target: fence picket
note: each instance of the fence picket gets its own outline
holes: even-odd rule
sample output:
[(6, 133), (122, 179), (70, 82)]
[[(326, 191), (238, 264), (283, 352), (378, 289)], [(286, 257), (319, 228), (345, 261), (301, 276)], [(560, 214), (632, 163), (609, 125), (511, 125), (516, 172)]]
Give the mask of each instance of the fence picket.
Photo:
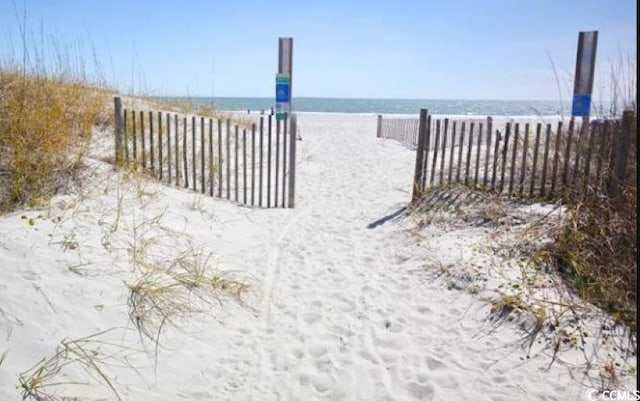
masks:
[(246, 129), (243, 128), (242, 150), (243, 156), (243, 203), (246, 204), (247, 202), (247, 189), (248, 191), (247, 184), (247, 148), (246, 144), (247, 140), (247, 134)]
[(464, 184), (468, 186), (470, 176), (471, 160), (472, 151), (473, 147), (474, 123), (474, 122), (470, 123), (468, 146), (467, 151), (467, 155), (465, 171), (465, 179)]
[(447, 139), (448, 133), (449, 119), (445, 117), (444, 122), (442, 141), (442, 150), (440, 167), (439, 178), (439, 184), (442, 185), (444, 184), (444, 172), (445, 168), (446, 150)]
[(128, 147), (128, 132), (129, 134), (127, 117), (128, 113), (127, 109), (123, 109), (122, 115), (123, 117), (123, 134), (122, 132), (123, 140), (123, 144), (125, 157), (125, 161), (127, 165), (130, 163)]
[(561, 145), (562, 129), (562, 122), (560, 121), (557, 126), (557, 131), (555, 137), (555, 146), (553, 162), (552, 171), (552, 179), (550, 191), (550, 195), (553, 195), (555, 193), (559, 161), (559, 157)]
[(226, 119), (226, 152), (227, 156), (226, 161), (227, 159), (226, 170), (226, 179), (227, 183), (226, 190), (226, 199), (229, 200), (231, 199), (231, 144), (230, 146), (231, 138), (231, 134), (230, 119)]
[(133, 109), (131, 112), (132, 116), (132, 139), (133, 161), (133, 165), (134, 171), (137, 171), (137, 167), (138, 163), (137, 158), (137, 142), (136, 121), (136, 113)]
[(175, 183), (178, 187), (180, 184), (180, 174), (179, 151), (179, 117), (176, 113), (174, 116), (174, 136), (175, 142), (174, 140), (175, 160)]
[(569, 127), (566, 146), (564, 154), (564, 160), (562, 173), (562, 177), (563, 193), (566, 193), (568, 188), (570, 187), (569, 182), (569, 174), (571, 154), (571, 148), (574, 131), (575, 119), (572, 117), (569, 123)]
[(187, 117), (183, 117), (183, 159), (184, 181), (184, 187), (189, 189), (189, 178), (188, 169), (187, 136), (188, 132), (187, 123)]
[(146, 145), (144, 121), (144, 112), (140, 111), (140, 120), (141, 142), (141, 148), (142, 166), (143, 170), (146, 170)]
[(255, 153), (256, 131), (256, 127), (255, 123), (252, 124), (251, 139), (251, 205), (254, 206), (255, 204), (255, 177), (256, 173), (255, 169), (256, 165), (255, 160)]
[[(500, 153), (499, 149), (501, 138), (498, 130), (496, 130), (494, 145), (493, 156), (493, 163), (491, 179), (491, 189), (493, 192), (496, 188), (497, 173), (498, 161)], [(487, 126), (492, 127), (491, 120), (490, 119)]]
[(524, 185), (526, 173), (527, 154), (528, 150), (529, 131), (530, 127), (530, 123), (525, 123), (525, 129), (523, 145), (523, 150), (522, 163), (520, 175), (519, 186), (518, 192), (521, 197), (524, 191)]
[(239, 126), (236, 124), (234, 127), (234, 147), (235, 145), (234, 152), (234, 199), (237, 203), (239, 200)]
[(510, 174), (508, 194), (511, 195), (513, 194), (514, 178), (516, 171), (516, 165), (517, 153), (519, 134), (519, 123), (515, 123), (514, 128), (514, 133), (511, 164)]
[(153, 116), (153, 112), (149, 110), (148, 114), (149, 122), (149, 131), (150, 161), (150, 170), (155, 173), (155, 165), (154, 142), (154, 131)]
[(426, 110), (427, 115), (426, 118), (426, 130), (425, 137), (423, 165), (422, 167), (423, 171), (421, 186), (423, 192), (426, 187), (427, 179), (427, 172), (429, 164), (429, 154), (431, 143), (431, 137), (432, 119)]
[(288, 123), (288, 119), (283, 120), (283, 129), (282, 152), (282, 161), (283, 165), (282, 170), (282, 208), (286, 208), (286, 183), (287, 161), (287, 143)]
[(458, 151), (458, 158), (456, 176), (456, 183), (460, 183), (461, 181), (462, 160), (463, 158), (463, 150), (465, 141), (466, 127), (466, 123), (464, 120), (461, 124), (461, 128), (460, 143)]
[(576, 146), (575, 157), (570, 185), (572, 189), (572, 193), (575, 193), (579, 185), (578, 185), (577, 181), (578, 175), (578, 171), (580, 167), (580, 160), (583, 149), (584, 143), (583, 143), (585, 135), (585, 129), (588, 129), (588, 123), (588, 119), (583, 119), (583, 123), (581, 125), (578, 130), (578, 138)]
[(213, 119), (209, 118), (209, 133), (208, 137), (209, 143), (209, 174), (209, 194), (212, 198), (214, 196), (215, 168), (214, 149), (213, 126)]
[(420, 109), (420, 122), (417, 146), (416, 161), (414, 172), (414, 178), (412, 192), (412, 203), (416, 202), (424, 192), (424, 186), (422, 183), (424, 174), (426, 174), (424, 167), (424, 151), (426, 139), (427, 109)]
[(169, 113), (166, 113), (165, 118), (166, 116), (167, 139), (167, 174), (168, 184), (172, 184), (172, 157), (171, 152), (172, 148), (171, 143), (171, 118)]
[(486, 133), (487, 133), (486, 144), (487, 149), (486, 150), (484, 169), (483, 186), (485, 188), (487, 188), (488, 181), (489, 165), (491, 160), (490, 155), (492, 139), (492, 118), (487, 116)]
[(502, 152), (501, 174), (500, 185), (500, 189), (499, 193), (503, 193), (505, 180), (506, 170), (508, 155), (509, 142), (511, 131), (511, 123), (507, 121), (505, 129), (505, 137), (504, 146)]
[(162, 112), (157, 112), (158, 120), (158, 134), (157, 132), (158, 138), (158, 177), (161, 181), (163, 178), (163, 154), (162, 131)]
[(205, 138), (205, 121), (204, 117), (201, 117), (200, 124), (200, 173), (201, 175), (200, 179), (201, 183), (201, 192), (203, 195), (206, 191), (206, 186), (205, 165), (205, 158), (206, 154), (205, 149), (206, 149)]
[(448, 178), (448, 185), (452, 184), (452, 178), (454, 159), (455, 142), (456, 134), (456, 120), (454, 120), (453, 122), (452, 120), (452, 125), (450, 153), (449, 167)]
[(281, 120), (277, 120), (276, 123), (275, 146), (275, 177), (274, 200), (274, 207), (277, 207), (278, 203), (279, 181), (280, 154), (280, 146), (279, 146), (281, 126)]
[(534, 146), (533, 162), (532, 167), (532, 171), (530, 183), (529, 194), (530, 196), (534, 196), (535, 178), (537, 176), (537, 172), (538, 156), (540, 144), (541, 128), (541, 123), (537, 123), (536, 128), (536, 132)]
[(483, 127), (483, 123), (479, 123), (478, 128), (478, 134), (476, 154), (476, 158), (474, 178), (474, 188), (478, 188), (479, 174), (479, 169), (480, 165), (482, 140)]
[(599, 124), (594, 124), (590, 126), (589, 135), (587, 149), (587, 153), (585, 159), (584, 171), (583, 184), (583, 190), (585, 193), (588, 192), (590, 179), (589, 178), (592, 159), (592, 153), (595, 142), (596, 128)]
[(217, 167), (218, 175), (218, 197), (221, 198), (223, 197), (223, 169), (224, 165), (223, 146), (223, 140), (222, 119), (220, 118), (217, 119), (218, 139), (218, 153), (217, 151), (218, 161)]
[(268, 122), (267, 155), (267, 191), (266, 196), (267, 194), (267, 208), (271, 208), (271, 179), (272, 173), (271, 175), (272, 155), (272, 115), (268, 115)]
[(543, 157), (543, 161), (542, 174), (540, 188), (540, 196), (544, 198), (545, 194), (547, 183), (547, 176), (549, 156), (550, 139), (552, 127), (550, 123), (546, 125), (545, 140)]
[(438, 153), (440, 142), (440, 124), (441, 120), (436, 120), (435, 125), (436, 123), (436, 134), (435, 141), (433, 149), (434, 151), (432, 163), (432, 167), (430, 179), (430, 185), (432, 186), (434, 185), (435, 177), (436, 166), (437, 166)]
[(261, 207), (263, 203), (263, 159), (264, 153), (263, 149), (264, 125), (264, 118), (262, 115), (260, 118), (259, 132), (260, 136), (259, 141), (259, 180), (258, 203)]
[(615, 205), (619, 205), (623, 200), (624, 185), (627, 169), (627, 162), (630, 152), (630, 148), (633, 122), (635, 121), (635, 114), (633, 110), (625, 110), (622, 115), (622, 119), (619, 124), (616, 137), (616, 142), (615, 146), (612, 150), (612, 168), (610, 171), (610, 184), (608, 194), (609, 198), (613, 200)]
[(192, 176), (193, 190), (197, 192), (197, 169), (196, 148), (196, 134), (197, 128), (196, 121), (196, 117), (192, 115), (191, 126), (191, 150)]

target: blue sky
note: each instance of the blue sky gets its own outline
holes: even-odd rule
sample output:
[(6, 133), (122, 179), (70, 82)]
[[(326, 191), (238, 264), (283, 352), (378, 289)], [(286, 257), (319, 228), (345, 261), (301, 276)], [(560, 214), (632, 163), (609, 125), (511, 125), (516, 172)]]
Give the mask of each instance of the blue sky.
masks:
[[(632, 60), (635, 67), (637, 26), (636, 0), (529, 0), (349, 1), (345, 0), (285, 1), (216, 1), (26, 0), (28, 49), (47, 48), (51, 55), (54, 41), (73, 60), (79, 59), (90, 71), (97, 64), (110, 85), (121, 90), (149, 94), (186, 96), (273, 96), (277, 63), (277, 38), (284, 35), (294, 37), (293, 96), (401, 98), (559, 100), (558, 87), (550, 59), (555, 64), (564, 98), (570, 98), (576, 54), (577, 37), (580, 30), (599, 30), (599, 37), (595, 91), (608, 92), (610, 68), (622, 59)], [(3, 59), (22, 60), (19, 28), (22, 23), (25, 2), (21, 0), (3, 0), (0, 4), (0, 54)]]

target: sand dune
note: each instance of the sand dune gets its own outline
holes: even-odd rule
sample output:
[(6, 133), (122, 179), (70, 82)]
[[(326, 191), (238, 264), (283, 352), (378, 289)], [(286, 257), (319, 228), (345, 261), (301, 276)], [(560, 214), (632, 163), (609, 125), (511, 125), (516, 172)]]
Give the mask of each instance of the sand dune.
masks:
[[(482, 290), (495, 290), (501, 284), (495, 268), (502, 263), (478, 249), (495, 239), (496, 231), (481, 226), (447, 225), (445, 220), (420, 229), (417, 219), (399, 212), (409, 202), (415, 153), (393, 141), (375, 138), (375, 116), (301, 114), (296, 209), (250, 209), (142, 179), (134, 179), (113, 171), (101, 158), (111, 153), (111, 133), (97, 133), (93, 156), (88, 159), (90, 178), (81, 193), (54, 198), (50, 209), (18, 212), (0, 217), (0, 355), (6, 355), (0, 369), (0, 400), (20, 400), (19, 376), (43, 359), (51, 357), (63, 338), (78, 339), (108, 330), (85, 346), (104, 356), (104, 370), (124, 400), (550, 400), (583, 399), (586, 391), (602, 384), (601, 367), (609, 361), (621, 363), (620, 372), (636, 362), (608, 348), (587, 358), (594, 364), (585, 375), (583, 352), (568, 349), (551, 364), (553, 353), (542, 344), (530, 352), (516, 323), (493, 324), (487, 320), (491, 307), (486, 297), (448, 285), (451, 281), (434, 279), (439, 267), (450, 266), (452, 279), (467, 271), (477, 271), (492, 284)], [(187, 252), (207, 258), (215, 269), (250, 286), (240, 302), (232, 297), (209, 303), (193, 297), (194, 311), (162, 328), (159, 346), (141, 336), (128, 316), (128, 286), (140, 276), (135, 263), (162, 265)], [(110, 388), (72, 363), (54, 381), (68, 384), (47, 389), (54, 395), (116, 399)], [(619, 389), (635, 390), (636, 372), (620, 377)], [(545, 212), (545, 208), (529, 208), (526, 217)], [(585, 328), (597, 325), (600, 320), (586, 321)], [(89, 385), (70, 385), (76, 380)]]

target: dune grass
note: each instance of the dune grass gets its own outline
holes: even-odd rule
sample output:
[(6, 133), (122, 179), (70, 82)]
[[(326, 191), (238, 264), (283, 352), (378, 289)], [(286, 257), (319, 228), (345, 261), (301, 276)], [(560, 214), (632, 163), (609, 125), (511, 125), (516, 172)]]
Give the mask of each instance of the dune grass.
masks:
[(637, 331), (637, 209), (636, 155), (628, 170), (631, 176), (626, 185), (622, 203), (616, 204), (606, 198), (582, 198), (571, 207), (569, 217), (555, 241), (544, 250), (545, 258), (558, 267), (561, 273), (582, 298), (597, 305), (612, 316), (617, 323), (627, 325), (634, 336)]
[(211, 255), (190, 247), (175, 255), (159, 259), (151, 256), (144, 240), (137, 248), (134, 262), (137, 275), (128, 285), (128, 298), (129, 318), (142, 337), (151, 340), (156, 346), (156, 353), (162, 332), (166, 326), (177, 326), (185, 319), (204, 310), (215, 303), (219, 304), (229, 299), (242, 303), (249, 290), (250, 285), (230, 273), (216, 270), (213, 266)]
[[(112, 330), (108, 330), (93, 335), (78, 339), (63, 339), (58, 346), (54, 355), (47, 359), (43, 359), (30, 369), (19, 374), (19, 390), (21, 394), (22, 400), (45, 401), (51, 401), (77, 399), (59, 395), (74, 388), (99, 386), (103, 387), (112, 399), (122, 400), (116, 380), (109, 372), (107, 368), (114, 363), (118, 363), (123, 357), (122, 353), (128, 351), (122, 347), (104, 342), (100, 337)], [(110, 348), (110, 353), (104, 350)]]
[(4, 188), (0, 193), (0, 210), (8, 211), (20, 206), (40, 206), (52, 196), (78, 178), (83, 156), (87, 150), (92, 128), (97, 123), (107, 118), (104, 113), (109, 94), (106, 90), (92, 86), (84, 81), (66, 77), (52, 77), (36, 74), (31, 75), (0, 67), (0, 146), (3, 156), (0, 162), (0, 179)]

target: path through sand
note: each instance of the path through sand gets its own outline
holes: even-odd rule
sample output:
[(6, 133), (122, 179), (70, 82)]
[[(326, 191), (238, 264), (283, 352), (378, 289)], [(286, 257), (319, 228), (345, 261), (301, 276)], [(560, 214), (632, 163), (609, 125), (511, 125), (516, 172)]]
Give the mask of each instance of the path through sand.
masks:
[[(135, 227), (146, 221), (146, 233), (167, 249), (178, 248), (177, 236), (189, 235), (188, 245), (213, 254), (220, 269), (239, 272), (252, 278), (252, 295), (242, 307), (228, 302), (189, 318), (183, 326), (165, 326), (155, 363), (153, 346), (146, 344), (147, 357), (127, 361), (136, 368), (109, 366), (125, 400), (395, 400), (574, 400), (584, 395), (584, 388), (570, 377), (570, 370), (556, 362), (548, 371), (548, 354), (528, 359), (519, 344), (521, 334), (508, 324), (494, 329), (486, 320), (489, 307), (463, 291), (450, 291), (434, 280), (426, 266), (446, 255), (429, 255), (427, 248), (417, 248), (410, 218), (398, 213), (409, 201), (415, 153), (394, 141), (375, 138), (375, 116), (302, 114), (300, 118), (296, 209), (254, 210), (151, 182), (157, 195), (146, 195), (139, 189), (129, 196), (108, 166), (97, 170), (95, 180), (105, 177), (107, 189), (100, 183), (94, 195), (48, 219), (35, 216), (33, 225), (18, 214), (0, 218), (1, 298), (0, 313), (13, 319), (0, 322), (0, 353), (7, 351), (0, 373), (0, 399), (15, 399), (17, 376), (46, 356), (51, 356), (62, 337), (78, 338), (116, 327), (126, 330), (110, 332), (122, 346), (140, 348), (140, 338), (127, 317), (127, 283), (131, 282), (130, 251)], [(465, 246), (452, 244), (450, 254), (466, 253)], [(83, 387), (88, 396), (96, 397), (93, 387)], [(113, 223), (117, 209), (119, 214), (117, 230)]]
[(282, 214), (282, 229), (273, 234), (265, 265), (263, 298), (258, 321), (245, 328), (242, 354), (256, 355), (241, 369), (244, 383), (228, 393), (229, 399), (278, 400), (367, 400), (542, 399), (546, 397), (564, 399), (566, 388), (549, 374), (543, 375), (538, 371), (545, 363), (522, 363), (524, 354), (514, 347), (518, 337), (514, 331), (503, 328), (499, 334), (488, 334), (481, 317), (473, 314), (473, 301), (467, 294), (447, 291), (437, 284), (430, 283), (421, 261), (404, 259), (402, 248), (411, 245), (401, 220), (383, 223), (382, 218), (395, 215), (409, 201), (414, 154), (395, 142), (372, 138), (375, 128), (375, 117), (303, 115), (300, 119), (303, 140), (300, 144), (296, 209)]

